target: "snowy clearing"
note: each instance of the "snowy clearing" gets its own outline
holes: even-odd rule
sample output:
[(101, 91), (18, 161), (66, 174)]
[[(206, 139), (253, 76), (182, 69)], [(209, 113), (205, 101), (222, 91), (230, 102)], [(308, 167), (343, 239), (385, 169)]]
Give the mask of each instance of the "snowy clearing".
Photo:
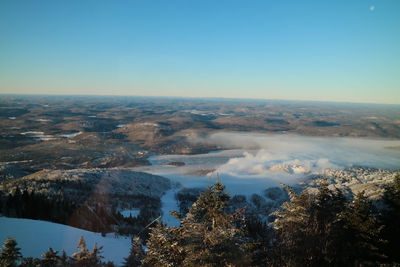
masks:
[(96, 242), (99, 247), (103, 246), (103, 251), (104, 261), (112, 261), (116, 264), (122, 264), (123, 258), (129, 256), (130, 244), (130, 238), (124, 237), (114, 237), (111, 233), (104, 237), (99, 233), (95, 233), (68, 226), (44, 221), (36, 220), (0, 217), (0, 238), (1, 242), (10, 237), (16, 238), (19, 246), (24, 257), (40, 257), (50, 247), (61, 252), (64, 250), (69, 256), (73, 253), (77, 251), (77, 246), (80, 236), (84, 237), (87, 247), (91, 250)]
[(170, 214), (170, 211), (179, 211), (177, 200), (175, 199), (175, 195), (177, 191), (177, 189), (171, 189), (165, 193), (161, 199), (162, 205), (162, 211), (163, 215), (162, 216), (162, 221), (168, 225), (169, 226), (179, 226), (179, 220)]
[(130, 217), (134, 218), (132, 217), (137, 217), (140, 213), (140, 209), (132, 209), (130, 210), (125, 210), (121, 211), (122, 216), (126, 218)]

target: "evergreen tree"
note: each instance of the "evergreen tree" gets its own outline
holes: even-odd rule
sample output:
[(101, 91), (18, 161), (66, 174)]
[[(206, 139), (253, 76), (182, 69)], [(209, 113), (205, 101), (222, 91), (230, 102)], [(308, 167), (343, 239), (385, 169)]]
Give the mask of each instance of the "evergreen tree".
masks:
[(59, 259), (58, 255), (57, 257), (58, 251), (55, 251), (51, 248), (49, 248), (42, 256), (42, 266), (45, 267), (49, 267), (56, 266), (59, 260)]
[(273, 242), (271, 242), (274, 238), (274, 229), (269, 226), (267, 222), (264, 221), (253, 215), (254, 216), (246, 216), (245, 229), (245, 236), (252, 242), (249, 242), (248, 247), (251, 257), (251, 266), (266, 266), (270, 265), (273, 261), (274, 256), (272, 253), (274, 252), (273, 247)]
[(224, 187), (219, 181), (201, 194), (199, 198), (192, 206), (184, 218), (180, 218), (180, 227), (167, 227), (160, 224), (152, 229), (148, 243), (149, 249), (145, 259), (145, 263), (155, 266), (229, 266), (236, 265), (240, 263), (244, 264), (250, 260), (246, 255), (245, 245), (247, 240), (244, 238), (242, 229), (236, 227), (237, 223), (241, 218), (240, 214), (228, 214), (226, 211), (229, 197), (224, 191)]
[(193, 204), (185, 218), (181, 220), (182, 236), (186, 253), (186, 257), (184, 263), (188, 266), (225, 266), (246, 262), (245, 251), (245, 240), (242, 229), (236, 227), (236, 223), (243, 219), (242, 214), (228, 214), (226, 211), (230, 197), (225, 193), (223, 185), (218, 181), (216, 184), (202, 194), (197, 201)]
[(124, 267), (133, 267), (142, 266), (142, 261), (144, 258), (145, 254), (141, 241), (139, 237), (134, 237), (136, 238), (132, 238), (131, 244), (131, 248), (130, 253), (128, 257), (124, 259)]
[(69, 261), (69, 257), (67, 255), (65, 251), (64, 250), (59, 259), (59, 261), (61, 266), (67, 266)]
[(342, 213), (342, 218), (344, 222), (344, 232), (345, 242), (342, 242), (342, 252), (341, 257), (344, 262), (351, 263), (354, 265), (376, 265), (385, 258), (380, 249), (380, 248), (384, 242), (381, 238), (381, 234), (382, 226), (380, 226), (379, 222), (373, 211), (373, 207), (372, 202), (363, 194), (365, 193), (360, 191), (352, 202), (348, 204), (346, 210)]
[(86, 267), (97, 266), (101, 263), (100, 258), (100, 254), (99, 256), (101, 248), (97, 248), (97, 246), (95, 243), (93, 250), (89, 251), (86, 246), (86, 243), (83, 237), (81, 235), (77, 248), (80, 250), (72, 255), (74, 262), (73, 266), (81, 266)]
[(159, 223), (154, 227), (152, 228), (147, 241), (148, 249), (146, 256), (144, 260), (144, 263), (149, 265), (158, 267), (166, 266), (170, 267), (177, 266), (183, 266), (183, 261), (185, 258), (186, 254), (184, 249), (181, 245), (180, 234), (181, 230), (176, 227), (168, 227), (162, 224), (163, 223)]
[(96, 243), (95, 243), (93, 248), (92, 251), (90, 251), (88, 259), (88, 262), (90, 266), (100, 266), (101, 264), (101, 258), (102, 260), (103, 256), (101, 256), (101, 253), (102, 247), (98, 247)]
[(275, 255), (279, 255), (276, 265), (299, 266), (322, 266), (339, 264), (340, 259), (338, 249), (341, 245), (343, 224), (338, 215), (345, 209), (345, 196), (339, 191), (332, 191), (328, 189), (328, 185), (325, 183), (318, 188), (317, 194), (312, 194), (304, 190), (300, 195), (295, 194), (290, 188), (286, 188), (290, 197), (290, 201), (284, 203), (279, 211), (273, 213), (277, 218), (274, 223), (277, 236), (277, 241), (275, 245)]
[(394, 178), (393, 182), (387, 187), (383, 199), (386, 207), (383, 213), (382, 219), (384, 226), (382, 233), (383, 235), (383, 239), (388, 241), (384, 247), (385, 252), (388, 257), (388, 261), (391, 263), (400, 265), (400, 255), (399, 251), (400, 245), (400, 229), (399, 225), (400, 219), (400, 172)]
[(80, 250), (72, 255), (72, 256), (75, 260), (79, 261), (79, 260), (87, 258), (89, 254), (89, 252), (86, 246), (86, 243), (83, 237), (84, 236), (81, 236), (77, 247)]
[(13, 238), (9, 238), (4, 241), (2, 249), (0, 255), (0, 265), (10, 267), (17, 266), (20, 261), (22, 257), (21, 253), (20, 252), (20, 248), (17, 247), (17, 243), (15, 239)]
[[(36, 267), (40, 266), (41, 267), (42, 262), (40, 261), (42, 260), (35, 258), (29, 257), (27, 258), (23, 258), (23, 259), (20, 265), (18, 266), (23, 267)], [(66, 265), (62, 265), (63, 267)], [(0, 266), (2, 266), (1, 264)]]
[(114, 263), (111, 261), (109, 261), (105, 263), (102, 265), (105, 267), (115, 267)]

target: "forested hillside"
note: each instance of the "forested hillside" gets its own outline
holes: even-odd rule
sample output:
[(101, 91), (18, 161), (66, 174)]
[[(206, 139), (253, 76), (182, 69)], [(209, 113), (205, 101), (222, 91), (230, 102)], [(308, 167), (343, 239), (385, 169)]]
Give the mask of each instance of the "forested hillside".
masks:
[[(285, 187), (290, 199), (281, 206), (273, 215), (275, 220), (269, 224), (246, 215), (246, 206), (233, 210), (229, 206), (230, 197), (224, 190), (224, 186), (219, 182), (204, 191), (185, 215), (173, 212), (180, 221), (180, 226), (172, 227), (156, 222), (151, 226), (149, 239), (145, 240), (144, 236), (138, 235), (132, 239), (131, 253), (126, 257), (124, 266), (375, 266), (379, 265), (396, 266), (400, 263), (400, 258), (397, 250), (400, 246), (400, 233), (398, 225), (400, 218), (400, 174), (387, 186), (382, 197), (377, 200), (371, 200), (360, 191), (353, 199), (345, 195), (342, 190), (329, 188), (328, 183), (323, 182), (314, 190), (305, 190), (297, 194), (289, 187)], [(78, 243), (77, 252), (71, 255), (49, 249), (40, 259), (25, 258), (20, 254), (17, 241), (13, 239), (5, 240), (0, 256), (1, 266), (115, 266), (110, 262), (102, 262), (101, 248), (95, 246), (92, 250), (86, 248), (85, 240), (81, 238)]]
[[(163, 177), (135, 171), (124, 170), (78, 169), (65, 171), (53, 170), (45, 170), (20, 178), (0, 182), (0, 213), (8, 217), (12, 217), (44, 220), (68, 225), (95, 232), (118, 232), (122, 234), (132, 234), (136, 233), (161, 214), (161, 205), (160, 198), (164, 192), (171, 188), (171, 182)], [(140, 210), (139, 216), (133, 218), (131, 217), (124, 218), (120, 211), (132, 209), (133, 208)]]

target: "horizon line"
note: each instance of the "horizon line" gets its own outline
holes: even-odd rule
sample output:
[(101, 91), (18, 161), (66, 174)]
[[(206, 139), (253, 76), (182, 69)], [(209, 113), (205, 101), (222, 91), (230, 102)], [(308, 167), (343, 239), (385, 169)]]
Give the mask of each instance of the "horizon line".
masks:
[(296, 102), (305, 102), (320, 103), (345, 104), (368, 105), (379, 105), (400, 106), (400, 103), (393, 103), (371, 102), (357, 102), (349, 101), (327, 100), (298, 99), (269, 98), (265, 98), (261, 97), (260, 98), (250, 97), (222, 97), (214, 96), (210, 97), (192, 96), (177, 96), (155, 95), (139, 95), (117, 94), (63, 94), (51, 93), (47, 94), (41, 93), (0, 93), (0, 96), (55, 96), (71, 96), (94, 97), (127, 97), (150, 98), (156, 98), (179, 99), (208, 99), (215, 100), (219, 99), (226, 100), (235, 100), (258, 101), (269, 101)]

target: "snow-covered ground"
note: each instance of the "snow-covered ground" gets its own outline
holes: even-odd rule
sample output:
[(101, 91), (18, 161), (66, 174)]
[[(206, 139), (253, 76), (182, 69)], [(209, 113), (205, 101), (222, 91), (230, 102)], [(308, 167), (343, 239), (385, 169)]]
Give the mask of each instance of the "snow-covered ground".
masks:
[(64, 251), (69, 255), (77, 251), (76, 247), (79, 241), (80, 236), (84, 237), (88, 249), (92, 249), (95, 241), (99, 247), (103, 246), (103, 252), (104, 260), (108, 261), (110, 260), (117, 264), (122, 264), (123, 258), (129, 256), (130, 244), (130, 238), (124, 237), (115, 237), (109, 234), (104, 237), (100, 234), (91, 232), (68, 226), (44, 221), (14, 218), (0, 217), (0, 242), (3, 242), (6, 238), (11, 237), (16, 238), (18, 244), (24, 257), (40, 257), (50, 247), (61, 252)]
[(162, 211), (163, 215), (162, 216), (162, 221), (166, 223), (167, 225), (172, 226), (179, 226), (179, 220), (170, 214), (170, 211), (179, 211), (179, 208), (177, 204), (177, 200), (175, 199), (175, 195), (177, 191), (176, 187), (166, 192), (161, 199), (162, 205)]
[(28, 136), (35, 135), (44, 135), (44, 132), (40, 131), (29, 131), (20, 133), (22, 135), (30, 135)]
[(131, 209), (129, 210), (125, 210), (121, 211), (122, 216), (126, 218), (130, 217), (134, 218), (132, 217), (137, 217), (140, 213), (140, 209)]
[(81, 134), (82, 132), (81, 131), (77, 132), (68, 134), (62, 134), (60, 135), (61, 137), (71, 139)]
[(36, 119), (36, 121), (41, 122), (49, 122), (52, 120), (40, 118), (38, 119)]
[(57, 138), (52, 135), (48, 135), (43, 132), (39, 131), (26, 131), (28, 132), (23, 132), (19, 134), (27, 136), (29, 137), (38, 139), (43, 141), (47, 141), (56, 140)]

